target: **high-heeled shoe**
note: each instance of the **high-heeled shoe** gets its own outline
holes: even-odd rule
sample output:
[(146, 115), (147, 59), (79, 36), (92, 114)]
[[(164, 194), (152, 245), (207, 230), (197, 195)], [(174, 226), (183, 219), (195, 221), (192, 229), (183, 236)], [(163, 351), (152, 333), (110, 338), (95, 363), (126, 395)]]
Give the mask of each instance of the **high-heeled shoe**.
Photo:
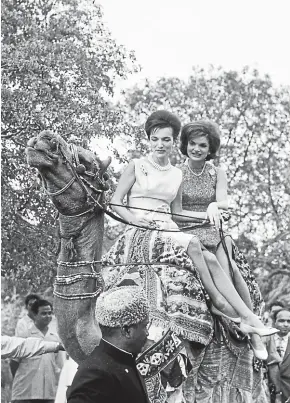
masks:
[(279, 330), (275, 328), (258, 328), (241, 322), (240, 325), (240, 330), (245, 334), (257, 334), (261, 337), (269, 336), (275, 334), (279, 332)]
[(224, 317), (229, 320), (235, 323), (240, 324), (241, 322), (241, 318), (237, 317), (238, 318), (233, 318), (228, 316), (222, 312), (217, 309), (213, 304), (211, 307), (211, 312), (215, 315)]
[(268, 353), (265, 346), (264, 347), (263, 349), (256, 349), (253, 345), (251, 341), (249, 339), (249, 343), (251, 347), (256, 358), (264, 361), (267, 360), (268, 356)]

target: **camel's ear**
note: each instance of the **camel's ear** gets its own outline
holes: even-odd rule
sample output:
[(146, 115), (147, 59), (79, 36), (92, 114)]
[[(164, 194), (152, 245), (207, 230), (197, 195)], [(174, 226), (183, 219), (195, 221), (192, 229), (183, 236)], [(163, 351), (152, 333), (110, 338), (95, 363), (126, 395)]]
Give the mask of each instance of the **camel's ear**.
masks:
[(107, 169), (111, 162), (111, 157), (108, 157), (108, 158), (102, 161), (100, 161), (100, 165), (102, 174), (102, 176)]
[(101, 160), (96, 154), (83, 148), (79, 146), (78, 147), (78, 155), (80, 162), (80, 163), (85, 165), (87, 169), (94, 172), (96, 168), (97, 167), (100, 171), (100, 176), (102, 176), (111, 162), (111, 156), (104, 160)]

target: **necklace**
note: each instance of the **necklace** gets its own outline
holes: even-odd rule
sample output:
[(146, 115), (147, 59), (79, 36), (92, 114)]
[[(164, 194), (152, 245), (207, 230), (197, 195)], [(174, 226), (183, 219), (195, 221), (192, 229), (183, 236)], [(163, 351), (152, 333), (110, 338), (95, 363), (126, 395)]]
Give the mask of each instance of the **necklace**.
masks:
[(156, 163), (153, 159), (151, 155), (147, 156), (148, 160), (154, 168), (160, 171), (165, 171), (169, 170), (172, 166), (170, 162), (170, 160), (167, 165), (163, 166), (160, 165)]
[(203, 174), (206, 164), (206, 161), (204, 164), (202, 169), (200, 173), (195, 173), (191, 167), (190, 166), (188, 160), (187, 161), (187, 166), (188, 168), (194, 176), (199, 177)]

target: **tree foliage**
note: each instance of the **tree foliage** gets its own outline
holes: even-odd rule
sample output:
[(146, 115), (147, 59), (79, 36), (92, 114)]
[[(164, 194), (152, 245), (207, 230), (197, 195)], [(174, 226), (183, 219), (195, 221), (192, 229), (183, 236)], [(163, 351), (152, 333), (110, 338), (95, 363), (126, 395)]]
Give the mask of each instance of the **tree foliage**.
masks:
[[(113, 93), (117, 78), (124, 78), (138, 68), (133, 54), (117, 44), (104, 24), (101, 8), (91, 0), (80, 2), (76, 0), (3, 0), (2, 5), (2, 237), (2, 269), (10, 289), (23, 294), (31, 289), (41, 291), (51, 285), (55, 270), (55, 250), (57, 243), (52, 205), (42, 191), (34, 171), (27, 167), (24, 150), (28, 139), (41, 130), (49, 128), (58, 132), (68, 140), (87, 147), (92, 138), (105, 136), (111, 139), (120, 138), (128, 145), (128, 159), (149, 151), (142, 127), (147, 116), (156, 109), (165, 108), (176, 112), (183, 123), (200, 118), (213, 119), (222, 128), (223, 140), (219, 161), (227, 168), (232, 210), (231, 231), (250, 260), (267, 299), (272, 300), (286, 291), (286, 284), (289, 280), (290, 259), (289, 254), (289, 150), (289, 88), (274, 88), (270, 79), (246, 68), (242, 73), (214, 68), (208, 70), (194, 69), (187, 81), (176, 78), (163, 78), (156, 82), (147, 81), (127, 91), (124, 104), (112, 105), (108, 100)], [(105, 249), (109, 247), (121, 229), (115, 225), (108, 225)], [(172, 158), (173, 163), (180, 163), (182, 158), (176, 145)], [(124, 157), (115, 149), (115, 157), (122, 162)], [(117, 172), (112, 183), (116, 183)]]
[[(176, 78), (163, 78), (154, 83), (147, 80), (141, 85), (135, 87), (126, 94), (125, 103), (133, 121), (137, 123), (144, 117), (157, 109), (169, 109), (176, 113), (184, 124), (198, 119), (211, 119), (220, 126), (222, 133), (222, 145), (219, 160), (227, 169), (231, 205), (233, 209), (230, 230), (249, 259), (258, 277), (266, 299), (273, 300), (284, 294), (289, 294), (290, 256), (289, 244), (290, 236), (290, 196), (289, 179), (290, 167), (289, 163), (290, 141), (289, 137), (290, 97), (289, 88), (275, 88), (268, 76), (261, 77), (257, 71), (246, 68), (241, 73), (214, 68), (206, 70), (195, 68), (187, 81)], [(141, 154), (146, 148), (146, 143), (141, 129), (136, 144)], [(182, 158), (176, 148), (173, 157), (174, 162), (180, 162)], [(275, 289), (279, 282), (279, 288)]]
[(39, 182), (34, 172), (27, 167), (24, 150), (28, 139), (41, 130), (49, 128), (58, 132), (67, 139), (86, 147), (93, 136), (114, 136), (131, 130), (122, 114), (107, 101), (108, 97), (113, 94), (116, 78), (124, 78), (138, 68), (133, 53), (127, 51), (113, 40), (103, 21), (101, 8), (91, 0), (81, 2), (74, 0), (3, 0), (2, 5), (2, 198), (2, 263), (3, 273), (7, 280), (16, 285), (16, 292), (26, 292), (31, 289), (42, 290), (51, 285), (55, 269), (55, 256), (56, 236), (54, 228), (54, 211), (51, 204), (39, 189)]

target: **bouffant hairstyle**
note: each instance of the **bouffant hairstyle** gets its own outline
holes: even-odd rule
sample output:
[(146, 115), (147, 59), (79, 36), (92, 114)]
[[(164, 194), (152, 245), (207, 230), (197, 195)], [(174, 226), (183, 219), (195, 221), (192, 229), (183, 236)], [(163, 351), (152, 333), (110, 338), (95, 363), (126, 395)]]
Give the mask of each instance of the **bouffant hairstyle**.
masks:
[(218, 127), (214, 122), (202, 120), (186, 124), (182, 129), (181, 134), (181, 139), (180, 150), (182, 154), (187, 156), (187, 149), (188, 143), (190, 136), (197, 137), (204, 136), (208, 139), (209, 145), (209, 154), (206, 158), (206, 160), (210, 160), (216, 158), (216, 154), (220, 147), (220, 131)]
[(163, 110), (158, 110), (150, 115), (147, 120), (145, 124), (145, 130), (149, 140), (151, 135), (151, 134), (155, 132), (156, 130), (164, 128), (172, 128), (173, 132), (173, 139), (176, 140), (179, 134), (181, 127), (181, 123), (177, 116), (176, 116), (170, 112)]

